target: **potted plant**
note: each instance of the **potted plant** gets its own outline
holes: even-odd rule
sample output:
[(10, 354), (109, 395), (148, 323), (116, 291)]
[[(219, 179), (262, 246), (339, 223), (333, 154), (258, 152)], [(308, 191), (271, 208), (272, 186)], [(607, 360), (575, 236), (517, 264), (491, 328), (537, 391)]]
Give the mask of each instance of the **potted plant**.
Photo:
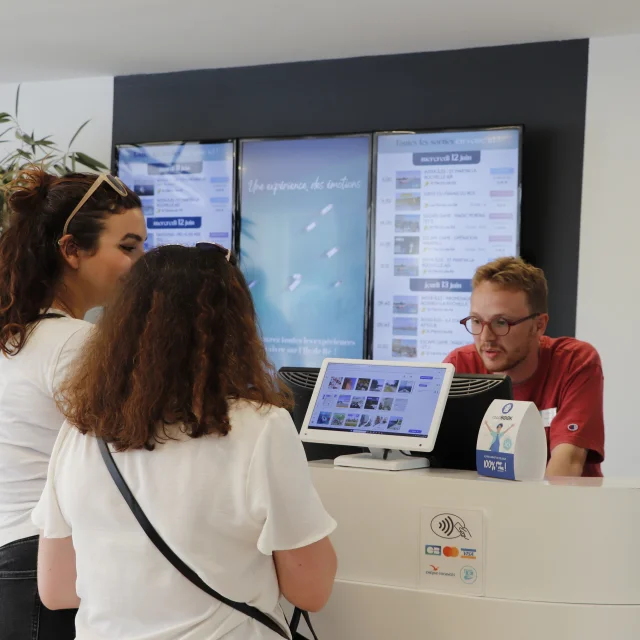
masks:
[(15, 109), (14, 116), (7, 112), (0, 112), (0, 145), (16, 140), (18, 144), (4, 155), (0, 146), (0, 210), (3, 221), (6, 213), (6, 205), (4, 197), (4, 187), (13, 180), (17, 173), (25, 167), (34, 164), (42, 165), (47, 171), (54, 171), (60, 175), (77, 171), (78, 164), (95, 172), (109, 170), (105, 165), (84, 153), (72, 150), (72, 146), (80, 133), (89, 122), (89, 119), (81, 125), (75, 133), (67, 146), (66, 150), (62, 151), (51, 138), (52, 136), (39, 137), (32, 131), (30, 135), (21, 127), (18, 120), (20, 92), (20, 85), (16, 92)]

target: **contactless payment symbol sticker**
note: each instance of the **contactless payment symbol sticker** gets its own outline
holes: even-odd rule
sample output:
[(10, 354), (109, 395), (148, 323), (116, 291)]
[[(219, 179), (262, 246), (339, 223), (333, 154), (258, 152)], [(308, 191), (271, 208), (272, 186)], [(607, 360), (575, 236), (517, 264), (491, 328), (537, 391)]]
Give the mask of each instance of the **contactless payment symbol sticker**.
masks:
[(484, 512), (480, 509), (460, 509), (456, 507), (438, 506), (422, 506), (421, 512), (420, 559), (420, 587), (425, 590), (444, 593), (483, 596), (485, 591), (484, 568)]
[(431, 522), (431, 529), (438, 537), (446, 539), (454, 539), (460, 537), (466, 540), (472, 539), (471, 533), (462, 519), (454, 514), (443, 513), (436, 516)]

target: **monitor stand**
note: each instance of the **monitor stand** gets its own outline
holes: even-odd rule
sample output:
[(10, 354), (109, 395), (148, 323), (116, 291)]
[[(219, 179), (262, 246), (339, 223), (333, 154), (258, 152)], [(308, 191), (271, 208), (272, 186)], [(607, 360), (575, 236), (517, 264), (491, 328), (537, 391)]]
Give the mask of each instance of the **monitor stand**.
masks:
[(370, 453), (364, 453), (344, 455), (336, 457), (334, 461), (334, 466), (340, 466), (397, 471), (424, 468), (429, 467), (429, 460), (424, 457), (419, 457), (409, 456), (395, 450), (375, 449), (370, 449)]

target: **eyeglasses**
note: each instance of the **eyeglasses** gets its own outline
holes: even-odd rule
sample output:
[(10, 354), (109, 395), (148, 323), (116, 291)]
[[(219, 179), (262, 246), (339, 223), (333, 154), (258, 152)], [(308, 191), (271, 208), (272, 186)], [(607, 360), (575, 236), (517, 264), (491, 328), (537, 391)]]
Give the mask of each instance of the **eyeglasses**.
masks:
[(504, 336), (508, 334), (513, 326), (516, 326), (528, 320), (533, 319), (541, 315), (540, 313), (535, 313), (520, 319), (512, 321), (500, 317), (489, 321), (484, 321), (474, 316), (470, 316), (460, 321), (460, 324), (464, 326), (469, 333), (473, 335), (480, 335), (483, 331), (485, 326), (489, 326), (493, 334), (497, 336)]
[(226, 248), (221, 245), (214, 243), (200, 242), (195, 245), (197, 249), (205, 251), (216, 251), (220, 253), (224, 254), (226, 261), (235, 266), (236, 264), (236, 259), (231, 252), (231, 250)]
[(70, 223), (74, 217), (99, 187), (105, 182), (121, 197), (125, 197), (129, 194), (126, 185), (117, 177), (107, 174), (100, 174), (84, 196), (68, 217), (65, 223), (63, 230), (62, 237), (66, 236), (68, 232), (68, 228)]

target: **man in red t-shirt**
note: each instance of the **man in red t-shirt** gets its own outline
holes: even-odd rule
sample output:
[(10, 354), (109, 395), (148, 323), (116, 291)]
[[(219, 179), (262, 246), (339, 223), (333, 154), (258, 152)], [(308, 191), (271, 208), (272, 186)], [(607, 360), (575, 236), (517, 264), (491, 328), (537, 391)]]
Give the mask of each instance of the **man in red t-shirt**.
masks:
[(534, 402), (540, 411), (546, 428), (549, 455), (546, 476), (601, 476), (600, 464), (604, 458), (603, 373), (599, 355), (592, 345), (573, 338), (550, 338), (544, 335), (548, 323), (547, 302), (547, 283), (543, 272), (518, 258), (501, 258), (478, 269), (474, 277), (470, 316), (461, 322), (473, 336), (474, 344), (454, 350), (444, 361), (453, 364), (458, 373), (501, 373), (511, 376), (515, 399)]

